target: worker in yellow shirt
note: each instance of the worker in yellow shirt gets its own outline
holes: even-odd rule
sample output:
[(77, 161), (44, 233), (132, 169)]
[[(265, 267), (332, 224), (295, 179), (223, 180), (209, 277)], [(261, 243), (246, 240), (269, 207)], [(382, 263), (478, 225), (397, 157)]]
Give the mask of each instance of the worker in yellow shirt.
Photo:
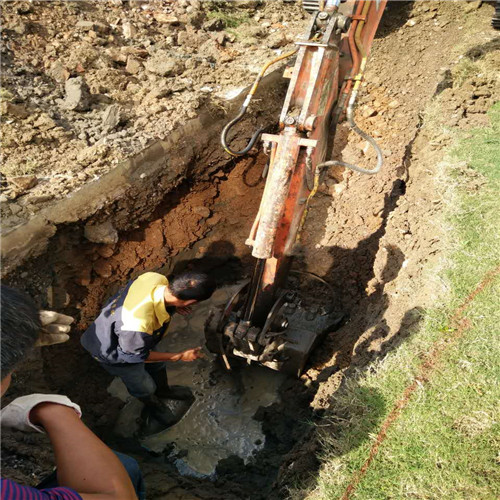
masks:
[(144, 403), (145, 407), (153, 417), (165, 426), (172, 426), (177, 419), (160, 398), (191, 400), (195, 399), (188, 387), (169, 387), (167, 378), (165, 361), (185, 361), (190, 362), (203, 357), (201, 346), (178, 353), (156, 352), (152, 350), (164, 338), (169, 326), (171, 315), (175, 313), (189, 314), (191, 305), (210, 298), (215, 289), (215, 282), (206, 274), (191, 272), (185, 272), (168, 280), (165, 276), (152, 272), (147, 272), (129, 283), (108, 301), (97, 318), (82, 335), (81, 342), (83, 346), (101, 365), (109, 373), (122, 379), (130, 394)]

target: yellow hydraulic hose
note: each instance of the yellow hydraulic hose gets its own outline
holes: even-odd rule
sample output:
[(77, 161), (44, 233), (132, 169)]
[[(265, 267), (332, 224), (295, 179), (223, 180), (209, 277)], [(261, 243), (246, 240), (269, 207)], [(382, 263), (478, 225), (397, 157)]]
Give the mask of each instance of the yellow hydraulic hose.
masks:
[(223, 147), (226, 152), (235, 157), (245, 155), (253, 146), (259, 137), (263, 130), (264, 129), (260, 129), (253, 135), (248, 144), (242, 151), (232, 151), (227, 143), (227, 134), (232, 127), (241, 120), (245, 113), (265, 73), (270, 66), (282, 60), (290, 57), (296, 53), (299, 49), (298, 48), (287, 53), (283, 54), (272, 60), (267, 62), (262, 68), (257, 76), (255, 81), (245, 99), (238, 115), (225, 126), (221, 134), (221, 142)]

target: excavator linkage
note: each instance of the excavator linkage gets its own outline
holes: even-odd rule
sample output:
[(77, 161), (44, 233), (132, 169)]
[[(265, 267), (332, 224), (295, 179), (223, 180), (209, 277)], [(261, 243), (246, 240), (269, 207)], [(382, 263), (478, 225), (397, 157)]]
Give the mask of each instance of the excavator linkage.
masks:
[[(306, 297), (290, 288), (289, 275), (310, 200), (317, 190), (322, 172), (331, 165), (338, 165), (368, 174), (377, 173), (382, 163), (382, 154), (375, 141), (356, 126), (353, 110), (371, 44), (387, 1), (349, 0), (340, 5), (340, 0), (307, 1), (307, 9), (313, 10), (307, 31), (301, 39), (296, 41), (296, 50), (281, 56), (267, 64), (259, 75), (246, 99), (238, 116), (225, 127), (221, 139), (225, 150), (234, 156), (246, 154), (260, 136), (269, 159), (265, 186), (259, 210), (246, 243), (252, 247), (252, 256), (257, 259), (252, 279), (243, 284), (223, 310), (213, 311), (207, 323), (205, 331), (208, 349), (222, 356), (228, 369), (231, 365), (230, 358), (239, 357), (296, 376), (300, 375), (311, 352), (325, 334), (334, 330), (342, 321), (342, 315), (335, 311), (330, 285), (314, 275), (329, 291), (321, 297)], [(294, 67), (286, 68), (284, 76), (291, 79), (280, 117), (278, 134), (262, 134), (262, 130), (257, 131), (246, 148), (241, 151), (232, 151), (227, 137), (232, 126), (242, 118), (266, 69), (274, 62), (296, 55)], [(377, 166), (371, 171), (339, 161), (325, 161), (331, 154), (336, 125), (345, 114), (352, 129), (370, 142), (377, 152)]]

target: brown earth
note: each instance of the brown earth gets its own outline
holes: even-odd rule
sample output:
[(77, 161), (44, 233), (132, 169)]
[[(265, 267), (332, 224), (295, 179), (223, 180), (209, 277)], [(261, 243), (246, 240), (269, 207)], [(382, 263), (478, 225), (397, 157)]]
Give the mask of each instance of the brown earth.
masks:
[[(318, 465), (315, 456), (321, 446), (307, 420), (330, 411), (330, 398), (346, 377), (354, 377), (407, 338), (420, 322), (422, 309), (432, 304), (443, 294), (442, 284), (432, 276), (442, 263), (446, 239), (441, 221), (443, 188), (439, 185), (438, 164), (450, 142), (444, 126), (466, 128), (486, 123), (485, 111), (499, 97), (498, 78), (490, 73), (464, 75), (458, 72), (460, 55), (498, 68), (498, 42), (488, 24), (493, 10), (488, 4), (473, 11), (456, 2), (391, 2), (374, 43), (364, 87), (357, 110), (359, 125), (378, 139), (387, 160), (380, 174), (366, 177), (350, 172), (332, 172), (313, 201), (302, 238), (302, 250), (293, 268), (316, 273), (334, 285), (336, 303), (351, 318), (341, 329), (329, 335), (310, 361), (310, 367), (299, 381), (287, 381), (281, 389), (282, 401), (257, 413), (266, 433), (266, 448), (247, 467), (236, 457), (220, 463), (215, 483), (179, 477), (162, 457), (141, 457), (152, 498), (286, 498), (286, 488), (295, 478), (313, 475)], [(208, 181), (184, 183), (159, 206), (150, 222), (122, 235), (115, 245), (94, 245), (84, 238), (82, 224), (69, 225), (58, 232), (50, 244), (49, 251), (9, 275), (8, 282), (26, 289), (45, 306), (49, 289), (51, 305), (78, 316), (80, 330), (93, 319), (105, 297), (130, 278), (144, 270), (159, 269), (167, 272), (184, 265), (200, 265), (217, 271), (221, 282), (234, 280), (250, 272), (252, 262), (244, 243), (257, 208), (263, 183), (258, 180), (267, 159), (258, 154), (212, 173)], [(47, 349), (21, 370), (11, 397), (33, 390), (53, 390), (68, 394), (84, 407), (87, 423), (107, 437), (120, 404), (104, 393), (109, 377), (93, 368), (92, 362), (83, 354), (76, 335), (68, 344)], [(7, 433), (3, 440), (3, 466), (5, 475), (32, 484), (49, 468), (50, 459), (43, 436), (23, 436)], [(336, 137), (336, 154), (348, 161), (372, 166), (374, 155), (341, 125)], [(446, 103), (446, 113), (435, 122), (425, 112), (434, 98)]]
[(81, 186), (98, 178), (154, 142), (165, 138), (208, 104), (223, 109), (227, 107), (227, 100), (249, 85), (264, 63), (282, 53), (302, 29), (307, 16), (294, 4), (278, 2), (213, 2), (160, 0), (123, 2), (118, 0), (103, 2), (90, 1), (68, 2), (4, 2), (1, 9), (2, 21), (2, 146), (3, 150), (1, 207), (3, 232), (21, 224), (48, 204), (71, 195)]

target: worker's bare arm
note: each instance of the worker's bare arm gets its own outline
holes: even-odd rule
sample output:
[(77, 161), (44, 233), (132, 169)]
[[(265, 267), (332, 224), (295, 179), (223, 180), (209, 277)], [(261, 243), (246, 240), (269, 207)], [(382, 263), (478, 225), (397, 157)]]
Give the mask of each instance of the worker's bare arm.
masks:
[(41, 403), (33, 408), (29, 415), (29, 419), (33, 424), (43, 427), (49, 436), (54, 449), (57, 468), (58, 483), (62, 486), (68, 487), (78, 492), (84, 500), (137, 500), (133, 486), (125, 469), (114, 453), (94, 434), (83, 424), (74, 410), (66, 406), (52, 403)]
[(183, 351), (179, 353), (175, 353), (159, 352), (151, 351), (147, 359), (146, 358), (146, 363), (156, 362), (171, 361), (182, 361), (189, 362), (206, 357), (201, 350), (201, 347), (196, 347), (196, 348)]

